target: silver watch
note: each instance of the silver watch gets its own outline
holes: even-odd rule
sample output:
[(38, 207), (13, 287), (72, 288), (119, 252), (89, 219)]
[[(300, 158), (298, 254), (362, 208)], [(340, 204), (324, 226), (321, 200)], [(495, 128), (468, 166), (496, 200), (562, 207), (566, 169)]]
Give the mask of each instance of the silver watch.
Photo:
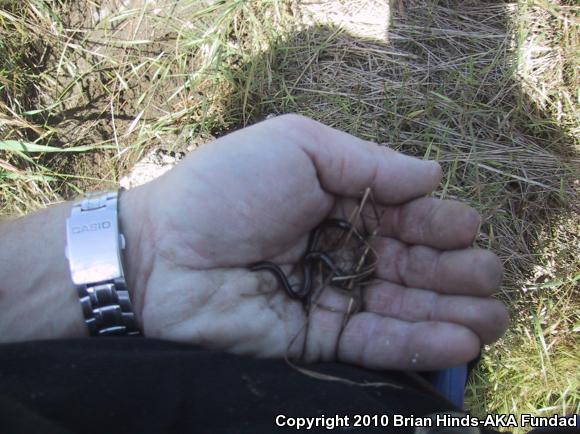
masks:
[(119, 232), (118, 211), (118, 192), (93, 193), (73, 205), (70, 216), (67, 220), (66, 228), (67, 234), (67, 244), (65, 254), (68, 260), (73, 284), (77, 290), (86, 324), (92, 336), (115, 335), (140, 335), (124, 275), (121, 252), (125, 247), (125, 237)]

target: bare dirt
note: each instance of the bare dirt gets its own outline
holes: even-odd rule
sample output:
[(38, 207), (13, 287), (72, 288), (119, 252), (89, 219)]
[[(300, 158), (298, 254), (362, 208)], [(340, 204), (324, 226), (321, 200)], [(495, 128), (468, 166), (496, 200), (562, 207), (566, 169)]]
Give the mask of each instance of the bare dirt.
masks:
[[(158, 119), (173, 113), (179, 113), (187, 102), (182, 98), (171, 98), (176, 89), (182, 88), (188, 78), (179, 73), (187, 59), (174, 68), (156, 70), (156, 63), (171, 64), (170, 57), (175, 54), (175, 42), (178, 30), (164, 25), (164, 18), (170, 16), (173, 23), (187, 27), (187, 20), (181, 21), (181, 16), (191, 12), (183, 2), (134, 0), (126, 1), (107, 0), (102, 2), (69, 2), (67, 10), (58, 11), (70, 37), (65, 46), (53, 47), (46, 71), (51, 78), (52, 83), (46, 83), (39, 103), (46, 108), (60, 102), (59, 110), (53, 110), (46, 122), (59, 133), (52, 136), (52, 146), (112, 145), (118, 149), (78, 154), (47, 155), (43, 163), (58, 172), (85, 175), (74, 184), (83, 190), (110, 188), (147, 152), (153, 148), (156, 152), (179, 153), (210, 138), (192, 138), (181, 132), (178, 128), (152, 133), (154, 137), (143, 147), (139, 141), (144, 139), (139, 129), (144, 125), (153, 128)], [(61, 193), (65, 199), (77, 193), (63, 183)], [(119, 150), (132, 146), (140, 148), (135, 152), (124, 152), (120, 155)], [(176, 126), (189, 120), (176, 118)], [(147, 164), (154, 164), (149, 153)], [(110, 19), (125, 14), (123, 19)]]

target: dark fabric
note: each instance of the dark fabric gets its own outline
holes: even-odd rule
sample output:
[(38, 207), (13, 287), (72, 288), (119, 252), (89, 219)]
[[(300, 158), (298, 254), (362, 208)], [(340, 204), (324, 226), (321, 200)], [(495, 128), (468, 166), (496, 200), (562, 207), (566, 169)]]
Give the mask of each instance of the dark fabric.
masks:
[[(454, 408), (446, 400), (436, 395), (420, 377), (399, 372), (372, 372), (341, 364), (309, 365), (308, 369), (357, 382), (394, 382), (403, 388), (368, 387), (310, 378), (282, 361), (259, 360), (197, 349), (191, 346), (140, 338), (98, 338), (60, 341), (43, 341), (0, 345), (0, 433), (53, 433), (62, 432), (89, 434), (140, 433), (268, 433), (285, 430), (275, 426), (275, 417), (280, 414), (292, 417), (399, 414), (420, 416)], [(414, 428), (381, 427), (352, 430), (358, 432), (414, 432)], [(307, 432), (329, 432), (322, 427)]]

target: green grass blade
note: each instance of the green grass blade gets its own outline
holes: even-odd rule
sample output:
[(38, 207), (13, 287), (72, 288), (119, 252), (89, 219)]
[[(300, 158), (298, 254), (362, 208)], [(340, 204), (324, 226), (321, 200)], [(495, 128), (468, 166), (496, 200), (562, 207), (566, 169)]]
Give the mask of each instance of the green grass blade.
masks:
[(0, 142), (0, 151), (34, 153), (41, 153), (80, 152), (85, 152), (100, 149), (116, 149), (116, 147), (112, 145), (102, 145), (96, 146), (92, 145), (78, 146), (67, 148), (61, 148), (52, 146), (35, 144), (33, 143), (14, 140), (5, 140)]

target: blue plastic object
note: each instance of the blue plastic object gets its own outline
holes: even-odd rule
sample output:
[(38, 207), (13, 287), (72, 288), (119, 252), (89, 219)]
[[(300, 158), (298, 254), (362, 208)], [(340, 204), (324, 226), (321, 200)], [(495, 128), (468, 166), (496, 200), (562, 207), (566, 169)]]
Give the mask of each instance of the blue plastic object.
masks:
[(431, 377), (431, 382), (438, 391), (459, 408), (463, 408), (464, 402), (464, 395), (468, 372), (468, 364), (464, 364), (459, 366), (435, 372)]

